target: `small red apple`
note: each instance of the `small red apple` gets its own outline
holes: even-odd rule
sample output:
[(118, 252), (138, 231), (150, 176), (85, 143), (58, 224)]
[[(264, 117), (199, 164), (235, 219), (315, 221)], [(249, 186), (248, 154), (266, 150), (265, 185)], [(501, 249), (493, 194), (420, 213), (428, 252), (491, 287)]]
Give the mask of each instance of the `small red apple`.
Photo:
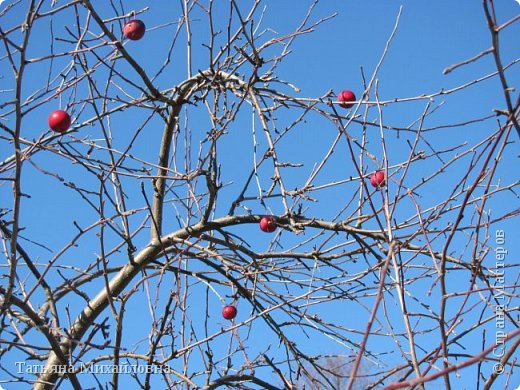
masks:
[(71, 124), (71, 120), (70, 116), (66, 111), (62, 110), (54, 110), (50, 115), (48, 119), (48, 123), (50, 128), (56, 132), (63, 133), (68, 130)]
[(271, 216), (263, 216), (260, 221), (260, 229), (265, 232), (270, 233), (275, 231), (277, 227), (275, 217)]
[(128, 39), (133, 40), (140, 40), (145, 34), (146, 29), (145, 25), (141, 20), (135, 19), (127, 22), (124, 26), (123, 30), (124, 34)]
[(222, 315), (225, 319), (230, 320), (234, 319), (235, 318), (237, 314), (237, 310), (235, 306), (231, 305), (228, 305), (224, 307), (222, 311)]
[(378, 170), (371, 175), (370, 181), (372, 185), (372, 186), (377, 188), (382, 187), (386, 185), (386, 180), (384, 171)]
[(343, 90), (338, 96), (338, 100), (340, 103), (341, 101), (340, 106), (344, 108), (350, 108), (355, 104), (351, 103), (344, 103), (347, 102), (352, 102), (356, 101), (356, 97), (354, 93), (352, 91), (348, 90)]

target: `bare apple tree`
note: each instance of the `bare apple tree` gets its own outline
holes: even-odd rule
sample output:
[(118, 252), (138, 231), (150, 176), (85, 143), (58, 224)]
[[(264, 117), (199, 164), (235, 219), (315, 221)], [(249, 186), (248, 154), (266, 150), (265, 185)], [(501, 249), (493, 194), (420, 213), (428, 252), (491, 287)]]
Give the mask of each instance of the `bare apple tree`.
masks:
[[(460, 389), (461, 378), (482, 388), (518, 384), (519, 306), (519, 262), (506, 253), (514, 248), (513, 220), (518, 214), (518, 174), (512, 168), (520, 132), (518, 93), (510, 82), (519, 60), (500, 45), (502, 35), (518, 26), (519, 16), (497, 17), (492, 0), (481, 3), (489, 34), (482, 51), (444, 71), (465, 73), (465, 81), (450, 89), (422, 90), (413, 97), (399, 93), (382, 99), (380, 72), (402, 23), (399, 12), (376, 67), (362, 70), (356, 103), (348, 110), (337, 101), (338, 85), (326, 88), (321, 96), (307, 96), (298, 89), (299, 80), (280, 77), (297, 42), (308, 38), (337, 15), (315, 17), (317, 0), (291, 30), (277, 30), (265, 21), (276, 11), (276, 2), (184, 0), (135, 9), (126, 1), (52, 0), (8, 0), (0, 3), (0, 140), (2, 269), (0, 291), (0, 385), (27, 383), (37, 389), (56, 388), (288, 388), (423, 388), (429, 382)], [(439, 119), (441, 105), (460, 100), (491, 79), (500, 95), (494, 111), (484, 108), (469, 119), (461, 108), (458, 121)], [(72, 116), (72, 126), (63, 133), (48, 130), (47, 115), (60, 108)], [(144, 19), (148, 29), (139, 43), (124, 38), (123, 27), (130, 19)], [(398, 121), (392, 111), (410, 104), (421, 111), (408, 125)], [(276, 232), (264, 233), (257, 226), (264, 215), (275, 216)], [(239, 310), (232, 322), (222, 317), (223, 306), (232, 304)], [(491, 64), (486, 74), (476, 74), (471, 63), (487, 60)], [(380, 169), (386, 182), (374, 188), (370, 176)]]

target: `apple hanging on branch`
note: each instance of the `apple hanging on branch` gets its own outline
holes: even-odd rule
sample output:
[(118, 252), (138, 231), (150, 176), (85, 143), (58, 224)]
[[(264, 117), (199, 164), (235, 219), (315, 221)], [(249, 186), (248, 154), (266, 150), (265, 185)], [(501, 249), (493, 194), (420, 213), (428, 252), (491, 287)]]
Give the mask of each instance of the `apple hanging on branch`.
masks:
[(386, 185), (386, 179), (385, 174), (383, 171), (379, 170), (372, 174), (370, 178), (370, 182), (373, 187), (378, 188), (382, 187)]
[(50, 115), (48, 119), (48, 124), (51, 129), (56, 132), (63, 133), (68, 130), (71, 124), (71, 117), (66, 111), (62, 110), (54, 110)]
[(272, 216), (263, 216), (260, 221), (259, 225), (261, 230), (264, 232), (270, 233), (275, 231), (277, 227), (276, 220), (276, 218)]
[(356, 97), (354, 93), (352, 91), (348, 90), (343, 90), (338, 96), (338, 101), (340, 102), (340, 106), (344, 108), (350, 108), (355, 104), (353, 103), (349, 103), (356, 101)]
[(134, 19), (129, 21), (124, 25), (123, 32), (126, 37), (131, 40), (139, 40), (145, 35), (146, 29), (145, 25), (143, 21), (136, 19)]
[(224, 307), (222, 311), (222, 315), (225, 319), (230, 320), (234, 319), (235, 318), (237, 314), (237, 310), (235, 306), (231, 305), (228, 305)]

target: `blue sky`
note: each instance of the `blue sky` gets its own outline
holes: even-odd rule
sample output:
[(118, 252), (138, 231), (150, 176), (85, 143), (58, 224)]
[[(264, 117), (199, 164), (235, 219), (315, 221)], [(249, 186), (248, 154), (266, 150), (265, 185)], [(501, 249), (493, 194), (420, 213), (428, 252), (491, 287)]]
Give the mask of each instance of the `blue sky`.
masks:
[[(449, 90), (496, 71), (491, 55), (445, 75), (443, 69), (480, 53), (492, 45), (481, 2), (469, 1), (324, 1), (317, 3), (310, 22), (337, 15), (294, 41), (291, 54), (275, 70), (278, 77), (299, 87), (298, 93), (280, 84), (282, 91), (313, 100), (332, 90), (336, 94), (348, 88), (361, 98), (364, 79), (370, 80), (402, 6), (400, 23), (385, 60), (377, 76), (379, 100), (402, 99)], [(34, 241), (22, 241), (42, 266), (59, 253), (76, 233), (72, 220), (86, 228), (99, 216), (80, 199), (78, 193), (63, 183), (81, 182), (84, 188), (94, 191), (100, 186), (96, 177), (79, 165), (54, 153), (40, 152), (31, 158), (41, 169), (25, 163), (22, 189), (32, 197), (23, 199), (20, 221), (24, 236)], [(391, 177), (388, 194), (392, 200), (403, 171), (394, 167), (405, 161), (417, 130), (415, 122), (429, 103), (433, 113), (426, 118), (424, 128), (459, 123), (492, 115), (495, 108), (506, 108), (497, 76), (455, 93), (383, 106), (384, 123), (413, 130), (385, 132)], [(245, 104), (220, 145), (222, 191), (214, 217), (224, 216), (254, 164), (252, 155), (255, 139), (261, 154), (267, 146), (257, 119), (253, 123), (251, 106)], [(311, 113), (276, 146), (281, 160), (304, 164), (284, 175), (289, 188), (301, 186), (329, 149), (339, 131), (331, 121)], [(124, 46), (150, 76), (155, 75), (166, 59), (177, 25), (180, 15), (179, 2), (139, 1), (131, 3), (138, 10), (148, 7), (139, 17), (147, 24), (147, 33), (141, 41), (126, 42)], [(324, 170), (316, 177), (315, 186), (343, 180), (347, 182), (311, 193), (319, 201), (304, 203), (305, 216), (328, 219), (338, 214), (349, 217), (353, 207), (340, 211), (358, 189), (360, 184), (343, 138)], [(155, 163), (162, 130), (161, 121), (151, 110), (131, 108), (110, 118), (114, 149), (125, 150), (137, 128), (143, 128), (130, 150), (133, 156)], [(76, 89), (68, 88), (60, 98), (36, 99), (22, 124), (22, 137), (35, 140), (47, 131), (46, 122), (49, 111), (67, 106), (77, 124), (94, 116), (91, 109), (79, 102), (88, 95), (83, 83)], [(188, 301), (188, 316), (199, 337), (206, 325), (211, 333), (229, 325), (220, 316), (221, 306), (231, 300), (232, 290), (217, 286), (209, 290), (194, 280)], [(293, 32), (305, 16), (312, 1), (267, 0), (259, 31), (266, 29), (260, 43)], [(420, 150), (456, 148), (466, 141), (471, 146), (498, 128), (496, 117), (467, 126), (447, 128), (424, 133), (428, 143), (420, 141)], [(374, 297), (366, 297), (363, 302), (337, 302), (308, 305), (310, 311), (335, 324), (351, 329), (364, 330)], [(462, 178), (475, 154), (469, 154), (416, 192), (422, 209), (436, 206)], [(96, 228), (57, 258), (64, 274), (75, 275), (100, 255)], [(147, 346), (138, 330), (148, 328), (151, 322), (144, 290), (135, 295), (126, 313), (127, 345), (142, 352)], [(30, 57), (46, 56), (50, 49), (50, 20), (55, 36), (66, 36), (65, 26), (75, 28), (71, 10), (40, 22), (30, 44)], [(23, 94), (26, 99), (38, 88), (44, 88), (49, 73), (54, 87), (60, 82), (59, 73), (70, 64), (69, 56), (29, 65)], [(277, 358), (283, 357), (276, 338), (262, 321), (255, 321), (253, 326), (240, 328), (240, 335), (251, 354), (264, 349)], [(186, 79), (185, 30), (181, 30), (168, 67), (154, 82), (163, 91)], [(303, 350), (313, 353), (356, 353), (352, 346), (311, 332), (309, 338), (293, 329), (289, 331)], [(200, 12), (193, 15), (193, 72), (207, 68), (208, 52), (201, 44), (208, 39), (207, 21)], [(512, 133), (493, 182), (503, 184), (518, 182), (517, 135)], [(186, 151), (196, 163), (200, 142), (211, 128), (204, 106), (190, 107), (189, 127), (193, 136), (193, 150)], [(505, 65), (519, 58), (520, 22), (500, 32), (502, 60)], [(368, 150), (376, 159), (365, 158), (363, 168), (364, 175), (383, 166), (380, 131), (374, 127), (367, 132)], [(518, 208), (518, 194), (507, 190), (487, 202), (491, 220)], [(412, 165), (403, 182), (408, 188), (442, 168), (443, 162), (433, 158)], [(258, 235), (257, 225), (242, 225), (227, 230), (249, 240), (256, 251), (273, 249), (272, 236)], [(506, 230), (509, 261), (518, 264), (519, 249), (513, 240), (520, 232), (516, 219), (509, 219), (489, 228), (490, 235), (497, 229)], [(245, 202), (237, 213), (282, 214), (283, 208), (279, 198)], [(127, 207), (142, 208), (141, 182), (151, 198), (150, 180), (122, 179), (128, 194)], [(173, 200), (166, 207), (165, 231), (172, 231), (192, 222)], [(385, 365), (400, 357), (390, 339), (374, 337), (368, 348), (383, 351), (379, 364)], [(96, 122), (62, 138), (85, 138), (103, 145), (100, 126)], [(302, 113), (300, 109), (279, 110), (271, 129), (284, 130)], [(519, 14), (520, 7), (515, 0), (496, 2), (498, 20), (503, 22)], [(454, 388), (475, 388), (475, 367), (460, 370), (460, 377), (453, 376)], [(0, 66), (0, 91), (13, 88), (11, 72), (2, 47)], [(277, 244), (286, 249), (313, 235), (313, 230), (297, 236), (284, 230)], [(26, 8), (19, 5), (0, 19), (3, 31), (18, 23)], [(452, 246), (453, 254), (469, 259), (472, 248), (464, 248), (469, 232), (460, 234)], [(414, 216), (414, 205), (406, 199), (396, 209), (395, 216), (400, 220)], [(84, 303), (74, 297), (63, 300), (60, 310), (69, 309), (73, 319)], [(217, 352), (238, 341), (228, 333), (210, 343)], [(397, 298), (388, 302), (388, 316), (397, 322), (396, 329), (402, 330)], [(259, 169), (259, 182), (263, 189), (269, 188), (272, 169), (265, 164)], [(246, 300), (238, 301), (240, 322), (255, 314)], [(142, 87), (142, 82), (128, 65), (119, 61), (118, 70)], [(505, 72), (510, 86), (517, 87), (520, 80), (517, 64)], [(448, 279), (449, 291), (466, 291), (469, 280)], [(161, 303), (176, 280), (168, 274), (157, 297)], [(416, 298), (428, 296), (431, 280), (414, 284)], [(229, 8), (217, 6), (215, 23), (223, 29)], [(3, 137), (0, 141), (0, 161), (12, 155), (12, 146)], [(476, 335), (459, 345), (461, 354), (482, 342)], [(354, 122), (347, 130), (352, 137), (361, 139), (363, 128)], [(73, 44), (55, 40), (53, 52), (69, 51)], [(349, 273), (361, 272), (367, 265), (362, 258), (348, 268)], [(365, 113), (368, 121), (377, 123), (381, 117), (373, 106)], [(100, 89), (109, 72), (101, 66), (95, 73)], [(272, 317), (282, 322), (289, 318), (284, 310), (272, 309)], [(438, 345), (420, 333), (417, 342), (426, 348)], [(82, 287), (91, 297), (100, 289), (99, 282)], [(130, 218), (133, 230), (144, 220), (142, 211)], [(134, 239), (139, 248), (148, 242), (148, 230)], [(49, 282), (55, 287), (63, 281), (56, 272), (49, 273)], [(10, 185), (0, 186), (0, 196), (10, 202)], [(14, 116), (0, 109), (1, 120), (12, 126)], [(110, 7), (96, 5), (104, 18), (114, 16)], [(138, 98), (139, 91), (118, 78), (125, 90)], [(338, 277), (333, 270), (321, 267), (322, 277)], [(107, 153), (96, 149), (92, 157), (107, 160)], [(203, 264), (191, 262), (190, 269), (209, 271)], [(514, 371), (509, 385), (520, 384), (520, 376)], [(465, 319), (471, 324), (480, 313), (467, 313)], [(518, 284), (517, 267), (507, 281)], [(379, 211), (383, 204), (377, 193), (373, 203)], [(117, 237), (107, 232), (107, 244), (115, 244)], [(360, 342), (359, 332), (351, 332), (352, 342)], [(420, 305), (411, 298), (410, 308), (420, 311)], [(255, 184), (245, 195), (259, 195)], [(279, 54), (282, 46), (274, 46), (268, 54)], [(14, 388), (1, 377), (0, 383), (7, 390)], [(43, 172), (58, 172), (63, 182)], [(497, 389), (505, 384), (505, 376), (497, 379)], [(441, 250), (444, 240), (434, 242), (435, 250)], [(22, 356), (15, 353), (7, 356), (14, 362)], [(0, 2), (0, 13), (12, 2)], [(110, 94), (119, 95), (116, 85), (111, 85)], [(9, 100), (9, 92), (3, 92), (0, 102)], [(439, 300), (427, 300), (434, 311)], [(320, 291), (311, 297), (317, 301), (324, 297)], [(191, 358), (194, 368), (201, 364), (197, 357)], [(341, 243), (345, 236), (331, 239), (331, 243)], [(363, 227), (377, 228), (373, 219)], [(124, 261), (124, 251), (112, 261)], [(42, 303), (43, 293), (38, 291), (36, 302)], [(186, 196), (186, 188), (180, 186), (178, 194)], [(437, 227), (443, 228), (448, 220), (441, 219)], [(510, 305), (518, 306), (518, 293)], [(92, 26), (92, 37), (101, 32)], [(118, 37), (119, 23), (112, 24)], [(365, 105), (361, 105), (358, 114), (364, 115)], [(467, 186), (478, 172), (472, 171)], [(259, 369), (269, 378), (269, 369)], [(105, 46), (98, 53), (110, 53)], [(493, 264), (492, 254), (485, 259)], [(369, 100), (376, 98), (372, 89)], [(236, 355), (236, 365), (243, 363)], [(225, 40), (225, 29), (219, 39)], [(298, 304), (309, 304), (304, 298)]]

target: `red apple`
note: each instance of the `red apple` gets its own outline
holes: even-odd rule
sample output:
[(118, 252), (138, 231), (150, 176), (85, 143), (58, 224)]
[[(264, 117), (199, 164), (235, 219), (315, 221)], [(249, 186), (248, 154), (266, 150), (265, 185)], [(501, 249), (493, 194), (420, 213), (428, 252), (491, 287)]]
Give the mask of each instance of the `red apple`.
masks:
[(270, 233), (275, 231), (277, 227), (275, 217), (271, 216), (263, 216), (260, 221), (260, 228), (262, 231)]
[(340, 103), (341, 101), (340, 106), (344, 108), (350, 108), (355, 104), (351, 103), (344, 103), (347, 102), (352, 102), (356, 101), (356, 97), (354, 93), (352, 91), (348, 90), (343, 90), (338, 96), (338, 100)]
[(228, 305), (223, 308), (222, 313), (223, 317), (228, 320), (231, 320), (235, 318), (237, 314), (237, 310), (235, 306), (231, 305)]
[(141, 20), (135, 19), (131, 20), (126, 23), (123, 29), (124, 34), (128, 39), (133, 40), (140, 40), (145, 34), (146, 29), (145, 25)]
[(48, 119), (48, 123), (50, 128), (56, 132), (63, 133), (68, 130), (71, 124), (71, 120), (70, 116), (66, 111), (62, 110), (54, 110), (50, 115)]
[(371, 175), (370, 181), (372, 185), (372, 186), (377, 188), (382, 187), (386, 185), (386, 180), (384, 171), (378, 170)]

